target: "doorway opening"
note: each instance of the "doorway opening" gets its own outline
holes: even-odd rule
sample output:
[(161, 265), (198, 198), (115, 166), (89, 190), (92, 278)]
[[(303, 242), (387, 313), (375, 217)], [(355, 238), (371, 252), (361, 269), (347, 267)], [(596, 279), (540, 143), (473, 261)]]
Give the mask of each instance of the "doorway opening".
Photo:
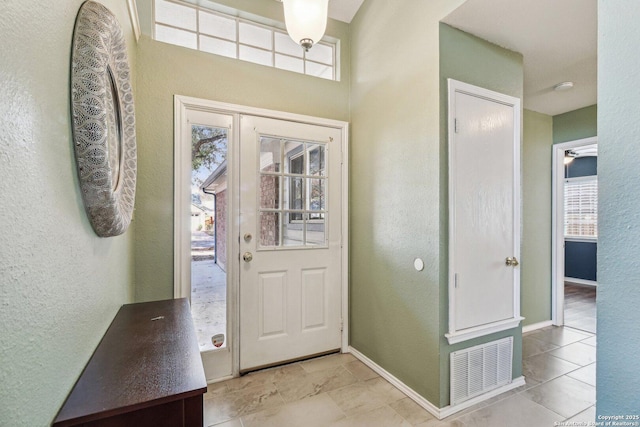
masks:
[(597, 255), (597, 212), (598, 192), (597, 169), (597, 138), (587, 138), (580, 140), (554, 145), (553, 248), (553, 321), (556, 326), (564, 325), (591, 333), (596, 333)]
[[(175, 115), (174, 296), (190, 299), (206, 377), (210, 383), (238, 376), (242, 369), (280, 363), (338, 349), (345, 352), (348, 347), (347, 228), (348, 172), (348, 126), (345, 122), (222, 103), (176, 95), (174, 99)], [(270, 349), (280, 353), (266, 361), (264, 348), (251, 350), (249, 342), (258, 346), (272, 344)], [(297, 350), (299, 354), (281, 353), (287, 349)], [(275, 340), (288, 342), (274, 345)]]

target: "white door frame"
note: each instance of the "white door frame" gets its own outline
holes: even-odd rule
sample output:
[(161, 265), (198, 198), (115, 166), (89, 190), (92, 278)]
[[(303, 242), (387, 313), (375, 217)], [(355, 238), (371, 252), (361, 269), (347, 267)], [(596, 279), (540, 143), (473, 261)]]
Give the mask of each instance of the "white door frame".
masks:
[(520, 179), (521, 167), (520, 163), (521, 129), (521, 99), (469, 84), (452, 79), (448, 79), (448, 139), (449, 175), (448, 179), (449, 191), (449, 264), (448, 268), (449, 318), (448, 333), (444, 335), (448, 340), (449, 344), (453, 344), (493, 333), (517, 327), (523, 319), (520, 315), (520, 271), (518, 267), (513, 268), (513, 318), (469, 328), (464, 330), (456, 330), (456, 305), (455, 301), (456, 289), (456, 260), (453, 242), (456, 234), (455, 225), (455, 171), (457, 170), (451, 144), (456, 138), (456, 110), (455, 93), (462, 93), (505, 105), (513, 109), (513, 200), (513, 218), (514, 230), (513, 253), (506, 256), (513, 256), (520, 260), (521, 207), (521, 188)]
[(564, 183), (565, 177), (564, 154), (566, 150), (572, 149), (588, 145), (597, 144), (597, 137), (590, 137), (582, 139), (555, 144), (553, 145), (552, 176), (552, 321), (553, 325), (560, 326), (564, 325), (564, 279), (565, 275), (564, 266), (565, 261), (564, 248)]
[[(342, 162), (341, 167), (342, 179), (342, 225), (341, 236), (342, 240), (341, 273), (341, 307), (343, 323), (341, 343), (341, 352), (348, 352), (349, 338), (348, 262), (349, 258), (348, 197), (349, 182), (348, 167), (348, 144), (349, 126), (348, 122), (226, 103), (179, 95), (174, 95), (174, 139), (179, 142), (184, 131), (186, 110), (196, 110), (230, 115), (234, 116), (233, 125), (231, 132), (233, 138), (239, 141), (240, 115), (250, 115), (335, 128), (340, 129), (342, 136)], [(239, 270), (240, 266), (239, 225), (239, 194), (235, 190), (239, 185), (239, 143), (230, 143), (228, 154), (228, 185), (229, 189), (228, 220), (227, 276), (228, 290), (227, 304), (229, 332), (228, 343), (232, 353), (232, 376), (238, 376), (240, 370), (239, 333)], [(183, 250), (185, 237), (186, 223), (191, 218), (186, 215), (179, 215), (185, 208), (182, 203), (186, 186), (184, 180), (190, 178), (191, 159), (187, 157), (184, 150), (180, 150), (180, 144), (174, 143), (175, 148), (174, 193), (174, 298), (190, 297), (190, 255)]]

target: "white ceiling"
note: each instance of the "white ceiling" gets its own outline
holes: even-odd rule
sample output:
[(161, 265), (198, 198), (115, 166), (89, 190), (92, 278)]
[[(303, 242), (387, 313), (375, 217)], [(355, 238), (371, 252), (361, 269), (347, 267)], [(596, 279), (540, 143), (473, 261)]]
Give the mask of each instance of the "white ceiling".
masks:
[[(343, 22), (350, 23), (364, 1), (365, 0), (329, 0), (328, 7), (328, 15), (330, 18), (338, 20)], [(275, 0), (279, 2), (282, 2), (282, 0)]]
[[(524, 68), (524, 108), (550, 115), (555, 115), (592, 105), (597, 103), (597, 0), (468, 0), (444, 19), (445, 23), (498, 45), (523, 54)], [(329, 17), (349, 23), (365, 0), (329, 0)], [(564, 81), (574, 81), (573, 89), (560, 92), (553, 90), (553, 86)]]
[(329, 17), (338, 20), (348, 23), (350, 23), (358, 10), (362, 4), (364, 0), (330, 0), (328, 13)]
[[(447, 24), (509, 49), (523, 54), (524, 64), (524, 107), (537, 112), (554, 115), (592, 105), (597, 102), (597, 0), (468, 0), (442, 21)], [(562, 92), (553, 91), (553, 85), (566, 81), (574, 81), (574, 89)]]

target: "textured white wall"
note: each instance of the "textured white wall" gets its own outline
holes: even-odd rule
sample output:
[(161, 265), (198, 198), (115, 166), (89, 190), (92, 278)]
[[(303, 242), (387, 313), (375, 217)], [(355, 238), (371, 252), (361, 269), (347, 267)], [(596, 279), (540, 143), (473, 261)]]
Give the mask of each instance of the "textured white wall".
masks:
[[(597, 359), (597, 414), (602, 416), (629, 415), (640, 416), (640, 301), (640, 192), (640, 174), (638, 170), (638, 148), (640, 144), (640, 87), (638, 83), (640, 66), (640, 3), (636, 0), (600, 0), (598, 4), (598, 166), (599, 206), (597, 326), (598, 336)], [(624, 419), (618, 422), (637, 422)]]
[[(0, 351), (0, 426), (41, 426), (50, 424), (121, 304), (131, 301), (133, 293), (133, 229), (116, 238), (101, 239), (94, 234), (85, 215), (79, 190), (71, 139), (69, 100), (70, 53), (74, 21), (82, 0), (44, 0), (40, 1), (4, 0), (0, 14), (0, 195)], [(130, 55), (136, 52), (125, 0), (103, 0), (104, 4), (116, 14), (125, 32)]]

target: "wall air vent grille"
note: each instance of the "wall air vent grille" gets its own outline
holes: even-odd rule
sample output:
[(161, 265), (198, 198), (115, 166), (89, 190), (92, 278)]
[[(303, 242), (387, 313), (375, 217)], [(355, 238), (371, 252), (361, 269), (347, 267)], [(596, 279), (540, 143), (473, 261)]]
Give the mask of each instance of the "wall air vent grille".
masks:
[(455, 405), (504, 385), (511, 383), (512, 375), (513, 336), (451, 353), (450, 357), (451, 365), (451, 405)]

